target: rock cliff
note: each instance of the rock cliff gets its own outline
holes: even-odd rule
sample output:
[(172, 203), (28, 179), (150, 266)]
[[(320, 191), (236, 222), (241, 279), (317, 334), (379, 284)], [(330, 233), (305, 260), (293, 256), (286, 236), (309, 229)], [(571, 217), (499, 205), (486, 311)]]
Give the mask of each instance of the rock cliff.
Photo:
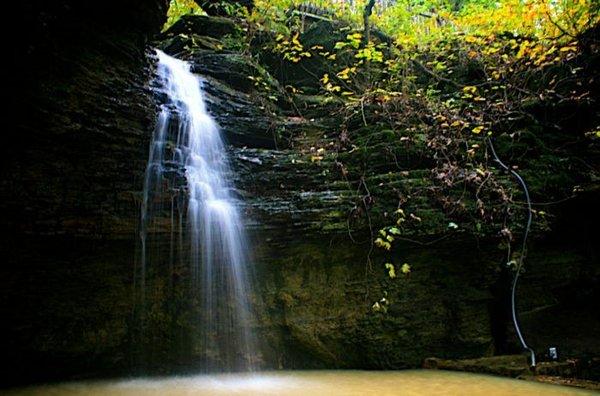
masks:
[[(350, 153), (337, 147), (342, 117), (329, 99), (309, 90), (290, 99), (282, 88), (297, 72), (281, 70), (258, 48), (240, 48), (245, 24), (222, 17), (184, 17), (168, 31), (157, 35), (165, 13), (165, 3), (144, 7), (132, 0), (121, 6), (128, 10), (121, 19), (108, 18), (114, 4), (79, 6), (66, 1), (49, 10), (29, 4), (27, 23), (36, 27), (37, 34), (26, 37), (16, 59), (22, 91), (16, 103), (18, 115), (2, 181), (2, 226), (12, 234), (1, 243), (7, 262), (1, 269), (5, 351), (13, 364), (4, 381), (25, 381), (134, 372), (165, 373), (192, 370), (203, 351), (197, 348), (198, 324), (194, 322), (194, 306), (187, 299), (187, 265), (169, 263), (169, 257), (155, 259), (148, 287), (149, 319), (142, 333), (135, 314), (133, 269), (139, 247), (137, 233), (142, 182), (155, 115), (152, 87), (153, 56), (148, 39), (168, 53), (190, 61), (195, 72), (202, 74), (208, 107), (223, 129), (235, 168), (234, 181), (244, 206), (253, 246), (256, 318), (255, 328), (263, 340), (264, 366), (279, 368), (416, 368), (426, 356), (461, 358), (518, 350), (507, 313), (508, 272), (503, 267), (505, 259), (489, 229), (478, 234), (448, 230), (449, 218), (439, 201), (421, 192), (431, 185), (431, 157), (421, 136), (412, 133), (409, 143), (383, 149), (398, 136), (366, 109), (369, 127), (357, 123), (349, 132), (358, 148)], [(597, 312), (598, 280), (597, 249), (592, 231), (597, 213), (583, 220), (574, 207), (593, 207), (593, 192), (560, 208), (555, 234), (538, 228), (519, 293), (522, 321), (534, 347), (541, 350), (553, 342), (570, 354), (599, 353)], [(391, 218), (400, 198), (414, 195), (406, 209), (419, 218), (407, 230), (406, 239), (391, 256), (373, 248), (374, 233)], [(167, 252), (175, 230), (166, 209), (164, 219), (150, 237)], [(575, 330), (564, 324), (585, 315), (585, 344), (565, 337)], [(411, 272), (391, 278), (382, 263), (390, 260), (397, 264), (410, 263)], [(542, 196), (548, 185), (542, 177), (534, 180), (533, 193)], [(537, 170), (543, 170), (544, 162), (533, 162)], [(320, 36), (308, 30), (306, 40)], [(372, 308), (377, 302), (385, 311)]]

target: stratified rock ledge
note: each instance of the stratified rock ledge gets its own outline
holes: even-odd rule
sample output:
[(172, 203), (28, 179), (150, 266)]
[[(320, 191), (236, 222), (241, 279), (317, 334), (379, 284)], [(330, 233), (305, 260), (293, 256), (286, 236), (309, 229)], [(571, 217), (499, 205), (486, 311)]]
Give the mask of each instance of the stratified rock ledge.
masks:
[[(600, 390), (600, 382), (588, 380), (580, 377), (585, 376), (582, 362), (574, 360), (545, 362), (538, 363), (535, 369), (529, 366), (526, 355), (504, 355), (502, 356), (486, 357), (474, 359), (448, 360), (433, 357), (425, 359), (423, 363), (423, 368), (486, 374), (508, 377), (539, 382), (575, 387), (592, 390)], [(592, 359), (586, 363), (594, 362), (598, 365), (598, 359)]]

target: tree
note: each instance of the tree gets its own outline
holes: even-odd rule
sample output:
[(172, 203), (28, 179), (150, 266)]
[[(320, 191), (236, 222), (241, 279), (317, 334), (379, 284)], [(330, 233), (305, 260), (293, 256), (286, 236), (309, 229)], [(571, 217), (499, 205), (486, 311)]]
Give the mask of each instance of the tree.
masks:
[(369, 43), (370, 41), (370, 24), (369, 20), (373, 10), (375, 4), (375, 0), (369, 0), (365, 6), (364, 9), (363, 17), (364, 25), (364, 40), (365, 44)]

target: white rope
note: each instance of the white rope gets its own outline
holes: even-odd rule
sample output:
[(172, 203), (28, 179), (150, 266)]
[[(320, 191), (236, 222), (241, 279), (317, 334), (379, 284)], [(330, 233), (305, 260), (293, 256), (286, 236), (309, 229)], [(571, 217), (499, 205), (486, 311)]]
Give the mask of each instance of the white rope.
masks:
[(495, 150), (490, 138), (486, 138), (486, 140), (496, 161), (501, 167), (509, 172), (518, 180), (522, 187), (526, 198), (528, 213), (527, 223), (523, 237), (521, 252), (517, 265), (513, 281), (511, 295), (511, 307), (514, 326), (522, 346), (526, 350), (530, 351), (531, 361), (531, 366), (535, 368), (536, 364), (535, 353), (533, 349), (528, 346), (521, 332), (517, 317), (516, 308), (516, 289), (521, 270), (525, 259), (527, 238), (530, 231), (532, 220), (532, 207), (529, 192), (526, 184), (522, 177), (514, 170), (510, 168), (500, 160)]

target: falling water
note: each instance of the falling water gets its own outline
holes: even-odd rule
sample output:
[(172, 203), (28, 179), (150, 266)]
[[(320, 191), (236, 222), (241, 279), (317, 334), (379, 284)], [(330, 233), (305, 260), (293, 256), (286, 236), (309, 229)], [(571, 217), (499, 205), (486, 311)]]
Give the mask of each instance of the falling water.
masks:
[[(254, 350), (249, 324), (250, 315), (247, 274), (248, 258), (243, 227), (231, 186), (227, 179), (231, 173), (219, 127), (207, 111), (199, 78), (191, 72), (189, 64), (157, 50), (158, 60), (156, 88), (161, 105), (151, 146), (146, 173), (141, 215), (141, 250), (140, 287), (144, 306), (147, 272), (152, 265), (147, 244), (150, 228), (154, 231), (159, 228), (157, 217), (170, 218), (171, 245), (168, 261), (173, 265), (173, 250), (179, 250), (179, 261), (188, 264), (192, 294), (191, 298), (200, 305), (198, 321), (201, 325), (201, 350), (205, 360), (202, 367), (208, 370), (228, 370), (251, 369)], [(173, 242), (173, 233), (178, 234), (179, 242)], [(170, 205), (170, 214), (166, 214), (164, 205)], [(156, 262), (167, 261), (164, 257)]]

